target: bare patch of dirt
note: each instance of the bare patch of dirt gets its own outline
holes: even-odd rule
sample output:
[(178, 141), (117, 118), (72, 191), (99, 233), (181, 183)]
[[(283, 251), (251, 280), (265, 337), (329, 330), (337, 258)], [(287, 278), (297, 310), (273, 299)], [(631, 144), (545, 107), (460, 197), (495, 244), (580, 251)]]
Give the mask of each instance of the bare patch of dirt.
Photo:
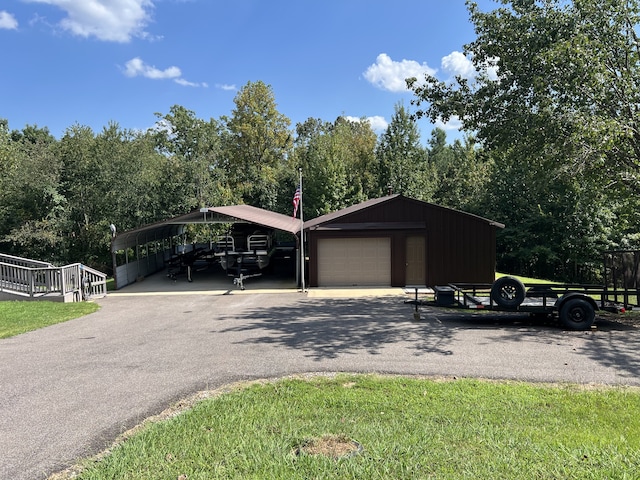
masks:
[(349, 456), (358, 452), (362, 449), (361, 445), (345, 436), (341, 435), (325, 435), (321, 437), (308, 440), (294, 450), (294, 454), (298, 455), (302, 454), (322, 456), (336, 459)]

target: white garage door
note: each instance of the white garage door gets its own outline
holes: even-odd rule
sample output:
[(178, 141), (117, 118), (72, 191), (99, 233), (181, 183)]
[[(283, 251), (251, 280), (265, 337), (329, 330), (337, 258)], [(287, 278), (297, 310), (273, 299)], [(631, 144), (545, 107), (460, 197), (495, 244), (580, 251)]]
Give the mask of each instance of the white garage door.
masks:
[(380, 286), (391, 286), (391, 251), (389, 238), (344, 238), (340, 239), (318, 239), (318, 280), (319, 286), (352, 286), (357, 285)]

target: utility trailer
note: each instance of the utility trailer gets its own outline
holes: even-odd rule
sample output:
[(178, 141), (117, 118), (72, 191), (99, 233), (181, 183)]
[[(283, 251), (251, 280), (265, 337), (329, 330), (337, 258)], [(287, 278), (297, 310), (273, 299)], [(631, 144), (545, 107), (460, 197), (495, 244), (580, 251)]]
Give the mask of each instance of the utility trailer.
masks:
[(424, 305), (453, 308), (528, 313), (533, 316), (557, 316), (561, 324), (568, 329), (577, 330), (589, 329), (593, 325), (597, 310), (619, 313), (625, 313), (625, 306), (607, 301), (608, 292), (606, 288), (598, 285), (549, 284), (525, 284), (515, 277), (507, 276), (498, 279), (492, 284), (474, 284), (460, 283), (437, 286), (433, 288), (434, 300), (419, 300), (420, 288), (415, 287), (415, 298), (406, 302), (415, 305), (414, 317), (419, 320), (419, 306)]

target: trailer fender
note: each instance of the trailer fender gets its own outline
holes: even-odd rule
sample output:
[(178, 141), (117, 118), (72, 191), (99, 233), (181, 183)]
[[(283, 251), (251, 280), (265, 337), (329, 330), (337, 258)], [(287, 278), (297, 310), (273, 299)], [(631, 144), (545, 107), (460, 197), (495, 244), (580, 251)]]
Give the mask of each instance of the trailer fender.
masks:
[(569, 292), (559, 297), (555, 302), (555, 306), (558, 312), (560, 311), (562, 307), (568, 300), (578, 298), (582, 299), (586, 301), (591, 304), (595, 312), (599, 309), (597, 302), (590, 296), (583, 293), (577, 292)]
[(595, 313), (598, 309), (597, 304), (592, 298), (584, 294), (576, 292), (572, 292), (561, 296), (555, 304), (559, 313), (559, 318), (562, 325), (571, 330), (584, 330), (590, 328), (593, 324), (595, 320)]

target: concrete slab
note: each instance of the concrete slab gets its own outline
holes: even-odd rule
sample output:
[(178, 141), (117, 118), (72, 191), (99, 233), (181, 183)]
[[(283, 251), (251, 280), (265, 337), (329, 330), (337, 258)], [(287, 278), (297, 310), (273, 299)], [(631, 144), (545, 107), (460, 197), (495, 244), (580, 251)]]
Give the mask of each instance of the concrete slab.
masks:
[(351, 298), (374, 297), (397, 296), (405, 296), (403, 289), (398, 287), (319, 287), (308, 289), (307, 294), (310, 298)]
[[(167, 295), (186, 295), (190, 294), (211, 295), (242, 293), (241, 287), (234, 283), (235, 275), (229, 275), (216, 265), (202, 270), (194, 269), (190, 282), (185, 274), (178, 275), (175, 279), (168, 276), (166, 270), (151, 275), (113, 292), (109, 292), (109, 295), (121, 296), (162, 294)], [(293, 276), (280, 273), (266, 273), (259, 276), (245, 278), (244, 283), (245, 291), (259, 291), (263, 294), (267, 291), (282, 292), (296, 291), (296, 282)]]
[[(166, 271), (159, 272), (116, 291), (109, 292), (108, 296), (146, 296), (163, 295), (168, 296), (181, 295), (250, 295), (254, 293), (267, 294), (302, 293), (295, 280), (291, 275), (281, 274), (264, 274), (260, 276), (244, 279), (244, 290), (234, 283), (234, 276), (228, 275), (219, 268), (209, 268), (205, 270), (193, 271), (191, 283), (184, 274), (174, 279), (168, 277)], [(322, 287), (306, 288), (304, 293), (310, 298), (351, 298), (397, 296), (408, 296), (408, 292), (399, 287), (373, 287)]]

